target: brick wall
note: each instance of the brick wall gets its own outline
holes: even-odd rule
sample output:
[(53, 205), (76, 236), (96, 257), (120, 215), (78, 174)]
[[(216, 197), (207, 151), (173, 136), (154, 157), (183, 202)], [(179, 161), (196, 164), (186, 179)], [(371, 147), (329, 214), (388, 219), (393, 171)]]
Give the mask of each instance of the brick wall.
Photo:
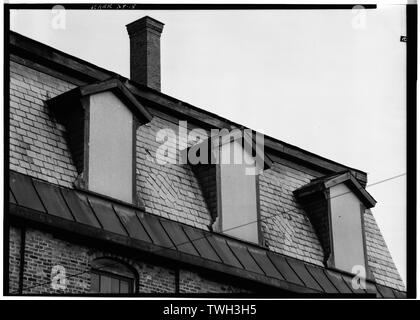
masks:
[(160, 35), (162, 31), (163, 24), (148, 17), (144, 17), (131, 23), (126, 27), (130, 38), (130, 78), (141, 84), (160, 91), (161, 84), (160, 51)]
[[(40, 231), (32, 229), (28, 229), (26, 234), (24, 280), (24, 294), (66, 293), (70, 294), (85, 293), (89, 291), (90, 285), (90, 275), (86, 272), (89, 267), (89, 262), (88, 249), (56, 238), (50, 234)], [(64, 291), (56, 291), (51, 288), (51, 275), (52, 267), (58, 265), (62, 266), (66, 269), (67, 289)]]
[(19, 281), (20, 259), (20, 250), (21, 234), (19, 229), (12, 227), (10, 228), (9, 241), (9, 292), (18, 292)]
[(216, 281), (197, 273), (187, 270), (180, 270), (180, 275), (179, 292), (182, 293), (251, 293), (246, 289), (242, 288), (225, 283)]
[[(69, 242), (44, 231), (28, 228), (26, 231), (23, 294), (79, 294), (90, 293), (90, 273), (92, 261), (97, 258), (104, 257), (118, 261), (122, 261), (131, 267), (136, 272), (135, 276), (138, 280), (138, 287), (139, 293), (176, 293), (176, 276), (177, 270), (153, 263), (147, 262), (137, 258), (122, 256), (117, 253), (80, 245)], [(245, 289), (212, 280), (200, 274), (185, 270), (179, 270), (179, 293), (214, 293), (247, 292)], [(9, 293), (17, 294), (18, 290), (20, 263), (20, 235), (21, 229), (12, 227), (10, 233), (9, 284)], [(66, 273), (66, 290), (54, 290), (51, 285), (52, 278), (51, 269), (57, 265), (64, 266)]]
[(139, 293), (176, 293), (176, 280), (175, 271), (161, 266), (151, 265), (153, 264), (138, 262), (139, 270)]

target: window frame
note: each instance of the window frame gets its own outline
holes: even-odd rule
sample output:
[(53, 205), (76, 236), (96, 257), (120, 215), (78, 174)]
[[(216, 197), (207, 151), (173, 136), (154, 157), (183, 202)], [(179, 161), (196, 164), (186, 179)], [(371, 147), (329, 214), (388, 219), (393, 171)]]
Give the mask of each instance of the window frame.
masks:
[[(91, 269), (90, 274), (92, 277), (92, 274), (96, 274), (98, 277), (99, 281), (98, 283), (99, 291), (90, 291), (90, 293), (95, 294), (95, 293), (100, 294), (134, 294), (135, 292), (135, 277), (131, 278), (119, 275), (118, 274), (107, 271), (96, 269)], [(102, 292), (100, 291), (101, 285), (101, 276), (106, 276), (109, 278), (113, 279), (117, 279), (119, 282), (119, 291), (118, 293), (114, 292)], [(121, 293), (121, 281), (125, 281), (128, 285), (128, 292), (126, 293)], [(92, 290), (92, 283), (91, 281), (91, 286), (90, 290)]]
[[(106, 257), (100, 257), (95, 259), (91, 261), (90, 275), (91, 279), (90, 294), (97, 294), (101, 295), (105, 294), (126, 295), (132, 295), (138, 293), (138, 275), (136, 271), (129, 265), (117, 259), (110, 258)], [(119, 292), (100, 292), (101, 288), (101, 276), (105, 276), (112, 279), (117, 279), (119, 282)], [(93, 283), (91, 278), (94, 273), (98, 278), (98, 287), (99, 291), (92, 291)], [(128, 284), (128, 293), (121, 293), (121, 284), (122, 280)], [(118, 267), (126, 269), (119, 272)], [(93, 265), (96, 263), (98, 265)]]

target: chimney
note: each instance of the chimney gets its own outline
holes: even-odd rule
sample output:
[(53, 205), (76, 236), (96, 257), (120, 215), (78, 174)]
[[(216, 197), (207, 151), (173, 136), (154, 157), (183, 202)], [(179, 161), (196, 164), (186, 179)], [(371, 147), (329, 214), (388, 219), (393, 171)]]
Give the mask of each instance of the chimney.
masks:
[(126, 26), (130, 39), (130, 76), (131, 80), (156, 90), (160, 91), (161, 87), (160, 56), (160, 38), (164, 24), (150, 17), (146, 16), (127, 25)]

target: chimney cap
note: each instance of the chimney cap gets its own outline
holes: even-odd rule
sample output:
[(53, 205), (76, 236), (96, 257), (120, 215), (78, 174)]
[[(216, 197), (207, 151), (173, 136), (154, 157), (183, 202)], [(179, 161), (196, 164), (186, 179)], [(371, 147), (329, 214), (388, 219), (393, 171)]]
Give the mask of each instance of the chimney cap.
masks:
[(127, 30), (130, 37), (135, 34), (141, 32), (145, 31), (146, 29), (153, 30), (159, 33), (163, 32), (163, 28), (164, 24), (161, 22), (149, 16), (145, 16), (141, 18), (130, 23), (126, 25)]

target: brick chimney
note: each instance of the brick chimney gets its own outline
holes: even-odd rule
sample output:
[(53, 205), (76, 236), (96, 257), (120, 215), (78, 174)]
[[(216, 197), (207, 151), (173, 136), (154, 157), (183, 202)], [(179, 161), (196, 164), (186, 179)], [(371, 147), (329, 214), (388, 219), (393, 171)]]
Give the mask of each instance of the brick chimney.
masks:
[(161, 87), (160, 54), (160, 38), (164, 24), (150, 17), (146, 16), (127, 25), (126, 26), (130, 39), (130, 78), (134, 81), (147, 86), (153, 89), (160, 91)]

